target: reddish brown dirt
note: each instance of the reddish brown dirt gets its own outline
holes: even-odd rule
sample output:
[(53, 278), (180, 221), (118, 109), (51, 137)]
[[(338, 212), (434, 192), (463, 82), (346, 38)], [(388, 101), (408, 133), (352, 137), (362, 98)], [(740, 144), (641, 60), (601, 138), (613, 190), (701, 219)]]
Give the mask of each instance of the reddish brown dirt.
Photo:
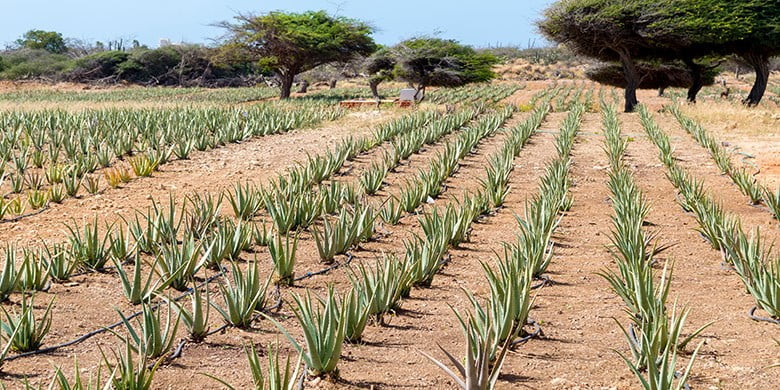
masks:
[[(574, 206), (563, 218), (555, 234), (556, 253), (548, 273), (556, 283), (538, 290), (531, 317), (540, 322), (545, 335), (521, 346), (510, 354), (499, 382), (499, 388), (569, 389), (576, 388), (636, 388), (638, 383), (614, 350), (627, 353), (627, 345), (612, 317), (626, 323), (623, 304), (596, 272), (614, 266), (607, 251), (611, 214), (600, 113), (585, 113), (582, 130), (574, 147), (572, 171)], [(413, 290), (411, 298), (403, 301), (401, 310), (387, 318), (387, 325), (369, 325), (362, 344), (344, 346), (339, 381), (307, 381), (307, 388), (453, 388), (453, 383), (417, 351), (425, 351), (443, 358), (436, 345), (460, 354), (464, 346), (460, 328), (450, 306), (462, 311), (468, 307), (463, 288), (483, 297), (488, 291), (479, 262), (491, 262), (502, 241), (512, 241), (517, 230), (514, 214), (522, 214), (525, 200), (535, 193), (545, 164), (555, 156), (554, 137), (566, 113), (552, 113), (516, 159), (505, 207), (474, 224), (470, 242), (450, 252), (452, 259), (436, 277), (431, 288)], [(621, 114), (624, 134), (630, 137), (627, 160), (653, 208), (648, 219), (654, 224), (661, 244), (675, 244), (662, 257), (676, 262), (671, 297), (691, 309), (687, 331), (710, 321), (717, 321), (695, 341), (705, 343), (693, 369), (692, 388), (780, 388), (779, 372), (763, 368), (780, 359), (780, 350), (771, 339), (780, 339), (780, 327), (752, 321), (744, 313), (754, 303), (735, 274), (720, 267), (720, 257), (694, 230), (696, 222), (675, 203), (674, 190), (665, 177), (654, 145), (645, 137), (636, 115)], [(169, 163), (155, 177), (135, 181), (127, 187), (72, 201), (15, 224), (0, 224), (0, 239), (26, 245), (40, 238), (62, 240), (62, 220), (90, 218), (96, 213), (109, 222), (148, 204), (148, 196), (163, 200), (172, 191), (178, 199), (186, 192), (221, 191), (240, 179), (262, 183), (310, 153), (320, 152), (348, 134), (364, 134), (375, 124), (390, 118), (397, 112), (359, 112), (332, 124), (254, 140), (194, 155), (192, 160)], [(260, 349), (278, 341), (286, 355), (293, 353), (288, 343), (265, 318), (248, 330), (230, 329), (210, 337), (204, 343), (187, 345), (180, 358), (158, 370), (153, 388), (223, 388), (199, 373), (215, 375), (242, 389), (252, 384), (242, 347), (257, 342)], [(113, 306), (125, 312), (133, 310), (122, 295), (115, 273), (85, 275), (75, 278), (75, 286), (54, 285), (50, 293), (39, 295), (36, 308), (56, 295), (54, 326), (44, 343), (59, 343), (116, 320)], [(760, 225), (769, 239), (778, 238), (777, 222), (763, 209), (751, 207), (727, 177), (721, 176), (705, 151), (667, 114), (655, 115), (661, 127), (671, 135), (681, 164), (702, 180), (727, 210), (739, 215), (747, 229)], [(107, 350), (117, 345), (117, 337), (105, 334), (56, 353), (5, 363), (3, 382), (13, 387), (25, 375), (34, 383), (48, 383), (54, 365), (62, 365), (69, 377), (76, 357), (85, 376), (101, 362), (98, 347)], [(445, 183), (447, 188), (435, 205), (445, 205), (477, 186), (477, 179), (484, 176), (485, 159), (504, 141), (501, 134), (482, 141), (475, 154), (466, 157), (459, 171)], [(402, 239), (421, 232), (416, 216), (406, 216), (398, 226), (382, 226), (378, 238), (355, 251), (355, 261), (370, 264), (383, 252), (403, 252)], [(298, 338), (301, 332), (292, 316), (290, 293), (303, 294), (307, 288), (321, 293), (330, 282), (343, 292), (349, 283), (345, 268), (299, 282), (295, 287), (282, 289), (283, 305), (275, 317)], [(386, 178), (388, 185), (369, 201), (378, 202), (397, 192), (405, 179), (417, 173), (454, 134), (415, 155)], [(311, 235), (302, 235), (296, 267), (298, 274), (322, 268)], [(381, 154), (376, 150), (352, 162), (336, 180), (351, 182)], [(548, 86), (531, 84), (508, 99), (517, 105), (527, 101), (534, 92)], [(650, 90), (639, 97), (655, 111), (668, 102)], [(267, 250), (257, 247), (263, 274), (272, 272)], [(215, 310), (211, 311), (212, 328), (222, 325)], [(519, 112), (507, 123), (512, 126), (526, 117)], [(211, 298), (220, 301), (214, 285)], [(764, 156), (756, 159), (763, 168)]]

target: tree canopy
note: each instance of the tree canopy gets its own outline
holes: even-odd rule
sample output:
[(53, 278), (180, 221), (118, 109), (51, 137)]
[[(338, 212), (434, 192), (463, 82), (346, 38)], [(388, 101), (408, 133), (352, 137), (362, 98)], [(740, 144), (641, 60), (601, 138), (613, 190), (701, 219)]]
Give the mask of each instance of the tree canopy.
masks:
[(334, 62), (346, 62), (358, 55), (368, 55), (377, 49), (370, 35), (374, 31), (369, 25), (353, 19), (332, 16), (323, 11), (311, 11), (303, 13), (272, 12), (261, 15), (237, 15), (234, 23), (224, 22), (219, 25), (228, 31), (225, 49), (237, 56), (257, 61), (261, 66), (275, 73), (280, 83), (282, 98), (288, 98), (295, 76), (323, 64)]
[(397, 61), (393, 54), (388, 48), (382, 47), (370, 56), (367, 60), (365, 65), (365, 69), (369, 76), (369, 84), (372, 94), (375, 98), (379, 99), (378, 86), (381, 82), (393, 80), (394, 76), (393, 72), (397, 63)]
[(29, 30), (19, 39), (16, 42), (20, 47), (30, 49), (38, 49), (45, 50), (51, 53), (60, 54), (67, 52), (67, 47), (64, 38), (60, 33), (52, 31), (34, 30)]
[[(407, 82), (416, 87), (418, 100), (423, 98), (426, 86), (434, 86), (453, 87), (475, 82), (489, 81), (495, 77), (492, 67), (499, 61), (496, 57), (488, 53), (479, 53), (470, 46), (463, 45), (454, 40), (424, 37), (420, 37), (403, 41), (388, 49), (379, 51), (368, 60), (367, 71), (371, 75), (370, 84), (394, 78)], [(372, 84), (372, 92), (376, 85)]]
[[(640, 82), (638, 87), (641, 89), (663, 89), (675, 87), (682, 88), (688, 88), (693, 82), (690, 72), (685, 66), (677, 63), (663, 64), (637, 63), (637, 70), (640, 76)], [(622, 67), (618, 65), (607, 64), (586, 70), (586, 77), (594, 81), (602, 84), (625, 89), (626, 83)], [(713, 85), (715, 81), (716, 72), (711, 69), (704, 72), (701, 82), (703, 86)]]
[(703, 57), (738, 55), (753, 66), (757, 75), (756, 84), (745, 102), (750, 105), (759, 103), (767, 84), (769, 57), (780, 52), (780, 37), (777, 22), (780, 16), (780, 2), (772, 0), (749, 0), (743, 1), (721, 0), (561, 0), (552, 5), (545, 13), (545, 18), (539, 25), (542, 32), (555, 41), (566, 44), (578, 53), (606, 61), (620, 61), (626, 81), (626, 111), (631, 111), (637, 103), (635, 91), (640, 81), (636, 65), (636, 60), (682, 60), (690, 70), (692, 83), (688, 98), (695, 101), (695, 95), (701, 87), (701, 76), (709, 68), (700, 62)]

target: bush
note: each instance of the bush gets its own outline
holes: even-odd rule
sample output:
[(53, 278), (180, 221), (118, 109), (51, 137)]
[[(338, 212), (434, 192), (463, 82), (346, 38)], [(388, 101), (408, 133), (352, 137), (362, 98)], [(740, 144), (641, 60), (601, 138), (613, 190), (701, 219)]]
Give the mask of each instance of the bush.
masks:
[(121, 79), (134, 82), (161, 84), (168, 84), (169, 79), (173, 76), (171, 70), (181, 62), (181, 56), (171, 45), (157, 49), (140, 49), (133, 52), (128, 60), (120, 65), (118, 74)]
[(129, 59), (130, 54), (122, 51), (103, 51), (86, 56), (76, 60), (72, 68), (68, 73), (67, 78), (73, 81), (84, 82), (116, 76), (121, 65)]
[(51, 53), (45, 50), (39, 49), (21, 49), (16, 51), (6, 54), (3, 60), (4, 65), (0, 74), (0, 78), (5, 79), (21, 79), (39, 77), (44, 77), (55, 78), (70, 66), (70, 60), (66, 55)]

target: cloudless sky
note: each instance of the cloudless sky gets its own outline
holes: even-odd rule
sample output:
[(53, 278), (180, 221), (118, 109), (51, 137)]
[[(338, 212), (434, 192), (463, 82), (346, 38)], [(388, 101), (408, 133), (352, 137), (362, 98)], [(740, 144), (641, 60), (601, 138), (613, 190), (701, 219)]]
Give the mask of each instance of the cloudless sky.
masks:
[(215, 22), (228, 20), (238, 12), (260, 12), (282, 10), (298, 12), (323, 9), (333, 14), (360, 19), (376, 27), (375, 40), (383, 44), (391, 44), (416, 35), (437, 35), (443, 38), (452, 38), (477, 47), (504, 45), (527, 46), (535, 42), (536, 46), (544, 45), (534, 24), (541, 12), (553, 0), (324, 0), (241, 0), (225, 1), (191, 0), (4, 0), (0, 17), (0, 45), (10, 44), (30, 29), (54, 30), (66, 37), (82, 39), (89, 42), (114, 40), (122, 38), (129, 44), (134, 39), (155, 48), (163, 37), (175, 42), (208, 43), (221, 34), (221, 30), (209, 25)]

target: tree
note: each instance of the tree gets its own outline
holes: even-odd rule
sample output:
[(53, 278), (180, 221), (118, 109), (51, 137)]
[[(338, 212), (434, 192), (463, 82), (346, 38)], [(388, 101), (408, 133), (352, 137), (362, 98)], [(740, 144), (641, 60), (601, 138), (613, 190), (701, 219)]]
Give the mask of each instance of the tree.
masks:
[(19, 39), (16, 42), (19, 46), (23, 48), (45, 50), (51, 53), (60, 54), (67, 52), (67, 47), (64, 38), (60, 33), (52, 31), (34, 30), (29, 30)]
[(648, 34), (652, 39), (677, 46), (680, 51), (725, 56), (733, 54), (738, 56), (753, 68), (756, 74), (756, 80), (744, 103), (751, 107), (760, 103), (768, 85), (770, 57), (780, 55), (780, 2), (773, 0), (676, 0), (664, 0), (653, 22), (648, 30)]
[(366, 60), (365, 69), (368, 74), (368, 81), (372, 94), (375, 99), (380, 99), (380, 96), (378, 92), (378, 87), (381, 82), (393, 80), (393, 71), (396, 65), (396, 60), (392, 54), (392, 52), (386, 48), (381, 48)]
[(689, 91), (689, 100), (694, 101), (701, 87), (702, 74), (716, 68), (701, 61), (702, 58), (722, 57), (733, 54), (739, 55), (755, 69), (757, 76), (753, 89), (744, 103), (751, 105), (758, 104), (765, 91), (769, 74), (769, 57), (780, 53), (780, 29), (776, 21), (780, 18), (780, 2), (772, 0), (626, 0), (562, 0), (548, 9), (539, 27), (546, 35), (556, 41), (569, 44), (576, 52), (607, 61), (620, 61), (626, 80), (626, 111), (631, 111), (637, 103), (635, 93), (639, 80), (635, 64), (636, 60), (681, 60), (688, 67), (692, 82)]
[(641, 80), (635, 62), (638, 57), (647, 57), (649, 44), (645, 38), (637, 33), (634, 27), (643, 0), (628, 0), (624, 1), (608, 0), (561, 0), (546, 10), (544, 20), (539, 23), (540, 30), (548, 37), (557, 42), (565, 44), (577, 53), (604, 61), (621, 63), (625, 80), (625, 112), (632, 112), (638, 103), (636, 92)]
[(369, 55), (377, 48), (370, 35), (374, 30), (365, 23), (353, 19), (330, 16), (324, 11), (310, 11), (303, 13), (272, 12), (258, 16), (241, 14), (235, 17), (235, 23), (223, 22), (217, 25), (227, 30), (225, 50), (241, 53), (236, 57), (258, 61), (261, 66), (273, 71), (280, 84), (280, 95), (282, 99), (289, 98), (295, 76), (320, 65), (333, 62), (346, 62), (358, 55)]
[(454, 40), (422, 37), (406, 40), (394, 46), (391, 50), (396, 62), (394, 73), (395, 77), (411, 84), (417, 91), (415, 97), (420, 101), (424, 96), (426, 86), (432, 86), (453, 87), (475, 82), (484, 82), (493, 79), (495, 75), (491, 68), (499, 61), (496, 57), (488, 53), (478, 53), (469, 46), (463, 45)]

